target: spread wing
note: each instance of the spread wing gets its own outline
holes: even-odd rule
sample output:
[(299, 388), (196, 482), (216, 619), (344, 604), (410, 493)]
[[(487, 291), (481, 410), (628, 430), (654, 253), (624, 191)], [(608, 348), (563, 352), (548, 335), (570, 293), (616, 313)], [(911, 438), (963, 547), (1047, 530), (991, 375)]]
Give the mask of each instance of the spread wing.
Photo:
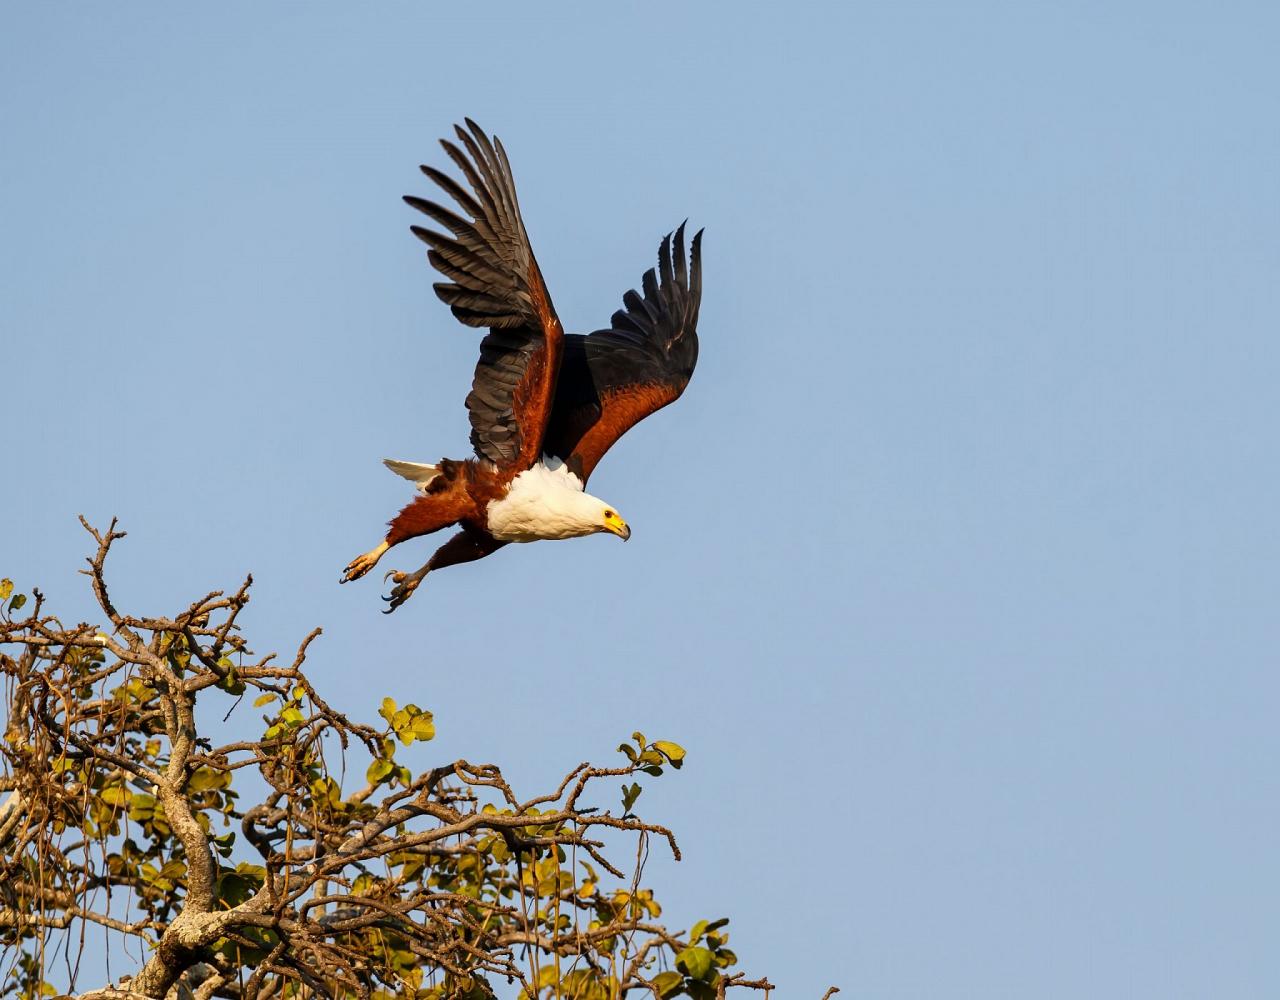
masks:
[(585, 482), (604, 454), (633, 425), (680, 396), (695, 367), (698, 351), (696, 330), (701, 292), (700, 230), (693, 238), (687, 267), (683, 223), (675, 233), (664, 238), (659, 250), (659, 267), (644, 274), (641, 294), (632, 289), (624, 295), (624, 309), (614, 313), (610, 329), (565, 338), (565, 352), (544, 451), (563, 459)]
[(458, 204), (461, 215), (434, 202), (407, 195), (405, 201), (447, 230), (447, 234), (414, 225), (411, 231), (430, 247), (428, 261), (448, 280), (434, 285), (437, 296), (449, 305), (456, 319), (469, 326), (490, 328), (483, 340), (471, 391), (466, 401), (471, 423), (471, 440), (477, 455), (503, 468), (528, 468), (540, 458), (563, 349), (563, 332), (533, 253), (520, 214), (510, 163), (500, 141), (491, 139), (469, 118), (466, 127), (454, 126), (461, 147), (445, 139), (440, 143), (464, 177), (471, 191), (445, 173), (424, 164), (420, 169)]

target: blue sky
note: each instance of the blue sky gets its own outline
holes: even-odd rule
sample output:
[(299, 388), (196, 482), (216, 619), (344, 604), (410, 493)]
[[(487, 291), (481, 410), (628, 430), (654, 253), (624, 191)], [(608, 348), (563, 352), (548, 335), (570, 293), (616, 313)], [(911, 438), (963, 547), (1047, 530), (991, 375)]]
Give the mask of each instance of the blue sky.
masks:
[[(338, 705), (372, 716), (384, 692), (434, 709), (440, 735), (420, 758), (501, 761), (520, 788), (540, 791), (586, 755), (604, 761), (634, 728), (687, 745), (689, 766), (645, 791), (641, 812), (676, 827), (687, 860), (647, 870), (674, 923), (729, 914), (743, 967), (804, 998), (838, 982), (850, 997), (1261, 997), (1280, 993), (1277, 729), (1280, 565), (1277, 380), (1280, 375), (1280, 137), (1277, 9), (1258, 3), (908, 3), (428, 5), (13, 6), (0, 37), (0, 325), (6, 458), (0, 478), (0, 574), (43, 589), (67, 619), (90, 615), (77, 513), (130, 530), (112, 565), (117, 602), (135, 611), (170, 610), (251, 570), (258, 580), (248, 623), (260, 647), (286, 649), (320, 623), (310, 669)], [(707, 228), (700, 368), (683, 400), (631, 433), (600, 466), (591, 487), (623, 512), (636, 536), (508, 548), (487, 561), (431, 577), (404, 610), (384, 618), (373, 581), (338, 588), (341, 566), (375, 543), (407, 492), (377, 460), (467, 455), (465, 396), (479, 340), (438, 303), (401, 194), (428, 190), (415, 165), (442, 161), (434, 140), (466, 114), (501, 136), (513, 161), (527, 225), (561, 316), (572, 331), (601, 327), (680, 219)], [(385, 565), (412, 570), (432, 549), (430, 539), (391, 553)]]

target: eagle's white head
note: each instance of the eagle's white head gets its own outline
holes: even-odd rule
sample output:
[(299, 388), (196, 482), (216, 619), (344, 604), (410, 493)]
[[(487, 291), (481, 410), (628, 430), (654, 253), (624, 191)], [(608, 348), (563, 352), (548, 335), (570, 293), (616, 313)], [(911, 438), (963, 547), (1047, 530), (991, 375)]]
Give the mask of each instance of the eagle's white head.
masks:
[(626, 540), (630, 537), (631, 530), (612, 505), (585, 492), (582, 481), (557, 458), (546, 456), (540, 463), (514, 477), (505, 496), (490, 503), (487, 508), (488, 530), (497, 540), (519, 542), (576, 537), (608, 531)]

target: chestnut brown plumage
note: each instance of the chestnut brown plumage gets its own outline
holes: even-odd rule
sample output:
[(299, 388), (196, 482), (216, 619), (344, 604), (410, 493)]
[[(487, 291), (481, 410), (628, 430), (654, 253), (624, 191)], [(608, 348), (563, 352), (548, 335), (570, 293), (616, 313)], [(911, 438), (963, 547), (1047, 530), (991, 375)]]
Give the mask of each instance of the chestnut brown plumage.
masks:
[(608, 505), (584, 493), (586, 482), (605, 453), (632, 425), (681, 396), (698, 357), (697, 323), (701, 292), (701, 230), (692, 238), (687, 259), (683, 224), (659, 244), (658, 267), (644, 273), (640, 291), (627, 291), (608, 328), (585, 335), (565, 335), (530, 244), (520, 212), (510, 164), (502, 144), (469, 120), (454, 129), (458, 142), (440, 141), (470, 189), (437, 168), (423, 165), (422, 172), (452, 198), (462, 214), (427, 199), (407, 195), (405, 201), (448, 232), (413, 225), (412, 232), (429, 246), (428, 260), (447, 280), (433, 285), (437, 295), (464, 325), (487, 328), (467, 401), (475, 458), (430, 466), (388, 461), (393, 470), (419, 482), (420, 494), (393, 519), (383, 543), (348, 564), (342, 583), (365, 575), (392, 545), (455, 524), (462, 528), (414, 574), (390, 572), (395, 581), (388, 612), (405, 602), (429, 571), (485, 557), (511, 541), (558, 538), (606, 530), (627, 538), (631, 531)]

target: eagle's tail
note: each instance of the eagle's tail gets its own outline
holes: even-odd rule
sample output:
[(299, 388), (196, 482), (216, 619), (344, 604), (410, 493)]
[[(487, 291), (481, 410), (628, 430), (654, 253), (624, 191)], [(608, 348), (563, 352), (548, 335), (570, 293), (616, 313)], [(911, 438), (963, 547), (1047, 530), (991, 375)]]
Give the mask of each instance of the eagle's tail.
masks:
[(415, 483), (420, 492), (426, 493), (431, 485), (442, 473), (440, 466), (389, 459), (383, 459), (384, 465), (393, 472), (402, 477)]

